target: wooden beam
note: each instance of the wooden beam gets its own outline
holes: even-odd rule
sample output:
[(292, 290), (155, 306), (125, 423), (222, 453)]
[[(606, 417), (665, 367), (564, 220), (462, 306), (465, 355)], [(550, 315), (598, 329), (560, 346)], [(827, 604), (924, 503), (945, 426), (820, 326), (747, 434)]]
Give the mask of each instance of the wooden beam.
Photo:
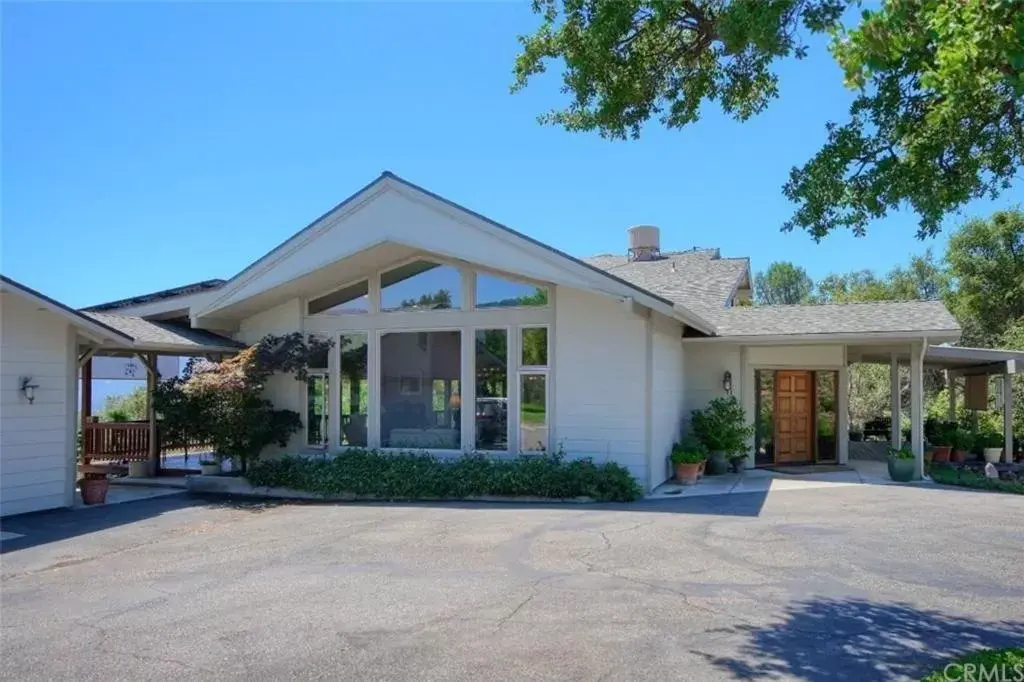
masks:
[(81, 376), (82, 387), (81, 394), (81, 414), (83, 423), (87, 421), (92, 413), (92, 382), (93, 368), (92, 355), (88, 355), (83, 362)]
[(144, 366), (146, 368), (148, 376), (159, 376), (156, 361), (156, 353), (135, 353), (135, 355)]
[(78, 366), (83, 367), (85, 363), (95, 356), (99, 349), (96, 347), (91, 347), (79, 356), (78, 357)]

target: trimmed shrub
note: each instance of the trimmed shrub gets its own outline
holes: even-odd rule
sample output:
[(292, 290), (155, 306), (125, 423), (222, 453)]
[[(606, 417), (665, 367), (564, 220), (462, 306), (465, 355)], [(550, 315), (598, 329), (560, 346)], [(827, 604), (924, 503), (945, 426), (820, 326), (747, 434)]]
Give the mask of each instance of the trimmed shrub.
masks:
[(979, 489), (991, 490), (1016, 494), (1024, 495), (1024, 481), (990, 479), (983, 475), (973, 471), (934, 463), (929, 473), (936, 483)]
[(308, 458), (292, 456), (253, 463), (246, 477), (255, 486), (281, 487), (320, 494), (351, 494), (389, 499), (461, 499), (473, 496), (532, 496), (559, 499), (587, 496), (599, 501), (631, 501), (642, 497), (642, 489), (626, 468), (614, 463), (596, 464), (589, 459), (567, 460), (561, 455), (552, 455), (497, 459), (475, 454), (455, 459), (440, 459), (425, 453), (404, 452), (391, 454), (370, 450), (354, 449), (330, 458)]

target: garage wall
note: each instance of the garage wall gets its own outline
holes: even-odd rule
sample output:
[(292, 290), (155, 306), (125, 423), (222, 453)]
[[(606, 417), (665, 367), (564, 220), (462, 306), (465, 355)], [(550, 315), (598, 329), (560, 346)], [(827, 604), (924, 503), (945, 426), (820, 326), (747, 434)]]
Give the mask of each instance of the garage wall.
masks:
[[(72, 504), (74, 451), (70, 426), (74, 419), (74, 383), (68, 379), (74, 376), (74, 351), (68, 323), (52, 313), (45, 311), (15, 295), (4, 293), (0, 295), (0, 516), (67, 506)], [(38, 387), (32, 404), (21, 394), (19, 379), (28, 375)]]
[(685, 408), (685, 358), (683, 345), (681, 341), (682, 329), (680, 324), (660, 315), (655, 315), (652, 327), (653, 336), (652, 341), (652, 439), (648, 475), (648, 488), (652, 489), (671, 476), (665, 459), (671, 451), (672, 445), (680, 438)]
[(593, 457), (595, 462), (615, 461), (626, 467), (642, 484), (648, 481), (645, 440), (646, 428), (647, 318), (633, 311), (632, 307), (610, 298), (566, 287), (557, 287), (555, 348), (553, 370), (555, 379), (554, 446), (562, 445), (570, 457)]

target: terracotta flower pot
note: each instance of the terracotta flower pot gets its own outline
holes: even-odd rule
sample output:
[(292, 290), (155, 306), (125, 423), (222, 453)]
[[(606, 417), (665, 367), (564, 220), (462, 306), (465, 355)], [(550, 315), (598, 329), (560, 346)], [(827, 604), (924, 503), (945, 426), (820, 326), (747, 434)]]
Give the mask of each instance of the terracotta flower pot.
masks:
[(84, 478), (79, 481), (80, 491), (82, 500), (85, 505), (92, 505), (105, 503), (109, 487), (109, 480), (105, 477), (101, 478)]
[(934, 456), (934, 449), (924, 450), (924, 461), (927, 463), (932, 463)]
[(951, 454), (951, 461), (957, 463), (962, 463), (966, 460), (967, 452), (963, 450), (954, 450)]
[(949, 462), (952, 448), (949, 446), (942, 445), (944, 446), (936, 446), (934, 450), (933, 457), (933, 462)]
[(676, 478), (679, 483), (687, 485), (691, 485), (696, 483), (701, 468), (703, 463), (679, 463), (674, 465)]

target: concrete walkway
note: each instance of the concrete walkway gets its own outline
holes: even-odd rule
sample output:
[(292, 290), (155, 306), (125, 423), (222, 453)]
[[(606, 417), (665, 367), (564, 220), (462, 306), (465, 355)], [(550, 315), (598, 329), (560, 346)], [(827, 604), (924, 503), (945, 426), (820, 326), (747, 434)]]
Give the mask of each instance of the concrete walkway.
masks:
[(894, 483), (889, 477), (886, 462), (863, 460), (851, 460), (848, 464), (850, 470), (824, 473), (787, 474), (761, 469), (749, 469), (740, 474), (729, 474), (718, 476), (706, 476), (700, 479), (696, 485), (680, 485), (670, 481), (662, 484), (648, 495), (646, 499), (658, 499), (746, 493), (762, 493), (867, 484), (876, 485), (915, 485)]

